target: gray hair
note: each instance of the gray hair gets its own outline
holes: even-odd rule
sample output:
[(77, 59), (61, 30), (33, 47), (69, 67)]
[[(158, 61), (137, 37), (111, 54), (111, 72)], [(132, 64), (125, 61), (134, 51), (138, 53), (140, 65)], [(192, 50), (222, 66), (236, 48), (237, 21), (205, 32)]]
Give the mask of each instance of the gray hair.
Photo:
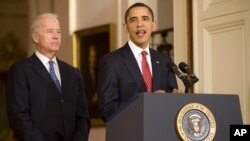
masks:
[(39, 20), (43, 18), (53, 18), (58, 19), (58, 15), (53, 13), (44, 13), (35, 18), (31, 25), (31, 33), (35, 32), (39, 26)]

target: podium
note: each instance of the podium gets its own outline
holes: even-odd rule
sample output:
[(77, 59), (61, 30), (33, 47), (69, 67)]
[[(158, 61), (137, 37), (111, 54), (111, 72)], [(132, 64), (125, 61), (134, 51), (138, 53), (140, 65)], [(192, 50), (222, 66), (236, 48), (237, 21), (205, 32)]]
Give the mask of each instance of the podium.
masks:
[[(107, 123), (106, 130), (106, 141), (178, 141), (183, 140), (180, 134), (179, 130), (177, 126), (177, 119), (180, 114), (181, 109), (187, 105), (191, 103), (198, 103), (203, 105), (210, 110), (214, 118), (216, 126), (216, 130), (214, 134), (213, 140), (216, 141), (229, 140), (230, 134), (230, 124), (242, 124), (242, 120), (240, 107), (238, 95), (216, 94), (176, 94), (168, 93), (164, 94), (148, 93), (141, 93), (135, 97), (128, 103), (124, 106), (116, 113), (112, 117)], [(213, 126), (210, 120), (208, 122), (208, 126)]]

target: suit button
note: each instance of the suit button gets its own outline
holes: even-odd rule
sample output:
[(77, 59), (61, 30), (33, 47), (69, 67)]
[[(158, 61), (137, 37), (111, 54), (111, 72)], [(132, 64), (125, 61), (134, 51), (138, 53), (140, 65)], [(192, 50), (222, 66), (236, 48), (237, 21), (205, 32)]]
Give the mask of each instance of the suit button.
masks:
[(62, 99), (60, 99), (60, 102), (63, 103), (65, 101)]

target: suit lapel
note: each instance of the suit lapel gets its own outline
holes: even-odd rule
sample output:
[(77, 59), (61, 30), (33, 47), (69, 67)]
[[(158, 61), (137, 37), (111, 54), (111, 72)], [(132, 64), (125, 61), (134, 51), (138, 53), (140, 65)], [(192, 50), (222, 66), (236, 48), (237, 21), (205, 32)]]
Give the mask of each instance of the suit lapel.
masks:
[(57, 88), (49, 73), (45, 67), (39, 59), (34, 53), (30, 58), (29, 61), (32, 65), (32, 69), (42, 78), (41, 81), (45, 81), (48, 84), (54, 84), (54, 86), (56, 89), (57, 91)]
[[(41, 101), (42, 101), (40, 106), (43, 107), (40, 109), (44, 109), (46, 105), (47, 101), (46, 98), (47, 100), (47, 91), (43, 88), (46, 87), (45, 88), (49, 85), (47, 84), (52, 84), (53, 82), (53, 80), (51, 79), (49, 74), (47, 70), (39, 59), (34, 53), (28, 60), (29, 65), (31, 66), (31, 70), (29, 71), (32, 71), (38, 75), (35, 76), (38, 76), (32, 79), (39, 79), (37, 80), (41, 82), (41, 85), (40, 83), (38, 87), (37, 85), (37, 91), (39, 91), (40, 95), (37, 95), (40, 97), (35, 97)], [(42, 86), (43, 84), (44, 86)]]
[(59, 67), (60, 74), (61, 78), (61, 93), (67, 92), (66, 91), (65, 86), (66, 86), (69, 80), (72, 80), (68, 78), (69, 76), (66, 70), (68, 69), (65, 69), (65, 65), (63, 65), (63, 63), (59, 60), (57, 58), (57, 60)]
[(124, 58), (124, 63), (126, 66), (130, 74), (136, 83), (136, 84), (139, 89), (139, 91), (146, 91), (146, 87), (141, 73), (140, 69), (132, 52), (131, 49), (130, 49), (128, 44), (127, 44), (123, 47), (123, 51), (122, 54)]
[(32, 69), (37, 72), (38, 76), (39, 74), (43, 80), (41, 80), (41, 81), (45, 80), (43, 81), (49, 82), (47, 83), (53, 82), (53, 81), (50, 76), (49, 73), (45, 67), (35, 54), (34, 54), (30, 57), (29, 61), (32, 65)]
[(152, 70), (153, 78), (153, 82), (152, 91), (155, 91), (159, 84), (158, 84), (160, 77), (159, 69), (159, 65), (163, 65), (157, 57), (156, 52), (152, 51), (152, 49), (150, 49), (151, 58)]

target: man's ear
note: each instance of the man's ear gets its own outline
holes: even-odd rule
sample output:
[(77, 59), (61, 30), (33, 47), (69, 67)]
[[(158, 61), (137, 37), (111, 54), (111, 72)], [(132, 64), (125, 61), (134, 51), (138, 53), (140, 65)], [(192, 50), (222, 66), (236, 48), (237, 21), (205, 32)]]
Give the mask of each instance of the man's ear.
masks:
[(34, 43), (38, 43), (38, 38), (39, 38), (37, 33), (35, 32), (33, 33), (32, 34), (32, 38)]
[(124, 22), (123, 27), (125, 32), (128, 33), (127, 24), (125, 23)]
[(153, 21), (153, 25), (152, 30), (153, 32), (157, 30), (157, 26), (156, 21)]

